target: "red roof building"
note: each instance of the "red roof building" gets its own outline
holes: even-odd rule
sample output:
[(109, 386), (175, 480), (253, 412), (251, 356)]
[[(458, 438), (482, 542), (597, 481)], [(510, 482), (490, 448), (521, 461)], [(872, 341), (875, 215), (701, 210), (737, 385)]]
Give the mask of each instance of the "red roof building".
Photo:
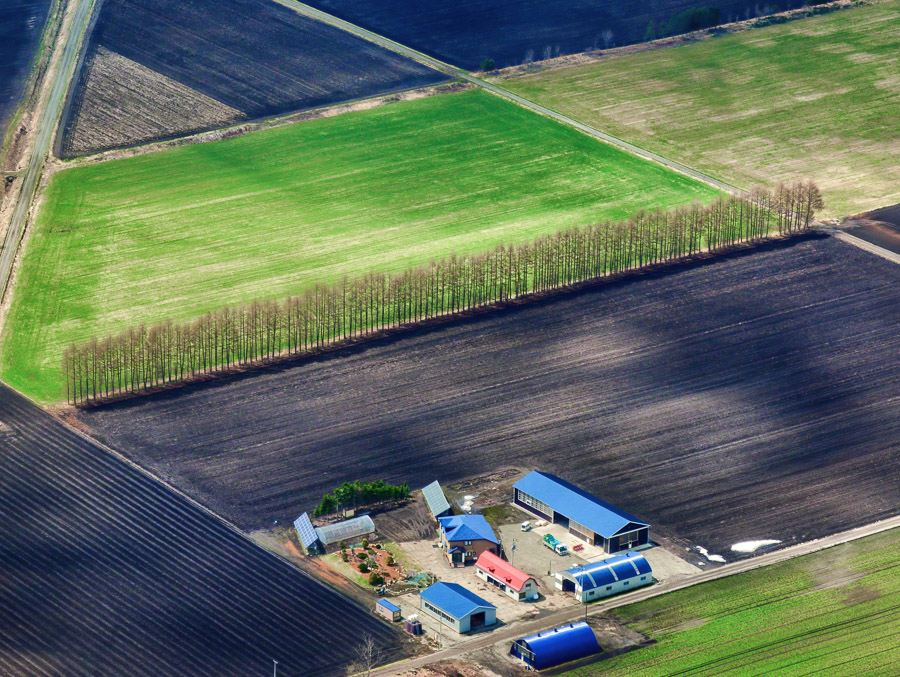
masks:
[(485, 551), (479, 557), (475, 564), (477, 575), (487, 582), (496, 586), (512, 598), (521, 601), (536, 598), (538, 592), (536, 579), (505, 561), (491, 551)]

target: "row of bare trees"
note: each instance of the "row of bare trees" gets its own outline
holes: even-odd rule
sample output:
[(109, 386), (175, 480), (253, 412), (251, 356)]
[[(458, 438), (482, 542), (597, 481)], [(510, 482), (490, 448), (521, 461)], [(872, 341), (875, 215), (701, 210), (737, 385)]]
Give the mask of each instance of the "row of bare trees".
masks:
[(70, 346), (64, 351), (62, 368), (68, 402), (82, 404), (187, 380), (223, 369), (268, 361), (278, 357), (316, 350), (334, 341), (367, 335), (381, 328), (462, 311), (709, 250), (716, 251), (740, 242), (759, 240), (774, 232), (791, 233), (807, 229), (822, 198), (812, 182), (798, 182), (771, 190), (757, 189), (747, 196), (722, 198), (707, 206), (697, 204), (674, 210), (641, 211), (629, 220), (566, 229), (521, 245), (500, 246), (479, 255), (454, 256), (395, 274), (373, 273), (332, 284), (315, 284), (298, 296), (226, 307), (191, 321), (132, 326), (120, 333)]

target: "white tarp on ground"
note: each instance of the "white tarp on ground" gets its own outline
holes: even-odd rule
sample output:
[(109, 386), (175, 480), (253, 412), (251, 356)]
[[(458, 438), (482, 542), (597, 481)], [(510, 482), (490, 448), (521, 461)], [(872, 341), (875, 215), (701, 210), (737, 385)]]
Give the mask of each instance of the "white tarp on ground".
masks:
[(735, 552), (746, 553), (751, 553), (761, 547), (781, 543), (781, 540), (767, 539), (762, 540), (748, 541), (740, 542), (732, 545), (731, 550)]
[(701, 546), (695, 546), (698, 551), (709, 561), (724, 563), (726, 562), (725, 558), (720, 555), (716, 554), (709, 554), (708, 550)]

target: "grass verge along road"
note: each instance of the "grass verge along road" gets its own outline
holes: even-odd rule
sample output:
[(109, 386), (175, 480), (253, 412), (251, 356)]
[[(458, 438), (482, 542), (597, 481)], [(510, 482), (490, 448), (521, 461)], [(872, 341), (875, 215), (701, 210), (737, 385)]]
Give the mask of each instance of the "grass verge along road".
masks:
[(73, 0), (79, 3), (70, 26), (61, 58), (58, 64), (48, 103), (41, 118), (33, 149), (24, 175), (23, 184), (0, 254), (0, 299), (4, 294), (9, 280), (13, 262), (26, 225), (27, 216), (45, 157), (49, 149), (54, 130), (78, 54), (78, 48), (89, 18), (93, 0)]

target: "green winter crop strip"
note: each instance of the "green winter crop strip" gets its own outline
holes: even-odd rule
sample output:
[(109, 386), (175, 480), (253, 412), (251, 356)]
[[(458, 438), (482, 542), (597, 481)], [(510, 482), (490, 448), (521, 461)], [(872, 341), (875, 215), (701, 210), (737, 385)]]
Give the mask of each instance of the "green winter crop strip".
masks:
[(479, 252), (501, 243), (519, 242), (572, 225), (626, 217), (637, 209), (709, 201), (719, 194), (714, 189), (620, 151), (476, 89), (274, 129), (234, 139), (67, 170), (54, 177), (24, 256), (3, 340), (0, 368), (4, 380), (42, 402), (62, 400), (59, 369), (63, 347), (137, 323), (194, 317), (228, 303), (297, 293), (317, 282), (333, 282), (345, 274), (399, 270), (453, 253)]
[(900, 628), (900, 579), (896, 554), (900, 542), (900, 530), (893, 530), (779, 564), (671, 593), (615, 610), (615, 614), (635, 629), (657, 640), (656, 644), (568, 674), (572, 677), (599, 674), (607, 675), (794, 674), (838, 674), (893, 675), (900, 660), (900, 644), (897, 639)]
[(900, 201), (900, 71), (896, 60), (900, 50), (900, 1), (890, 1), (715, 38), (698, 43), (635, 54), (615, 56), (585, 65), (557, 69), (504, 80), (505, 88), (631, 142), (742, 187), (805, 176), (814, 179), (823, 191), (827, 215), (840, 216)]

